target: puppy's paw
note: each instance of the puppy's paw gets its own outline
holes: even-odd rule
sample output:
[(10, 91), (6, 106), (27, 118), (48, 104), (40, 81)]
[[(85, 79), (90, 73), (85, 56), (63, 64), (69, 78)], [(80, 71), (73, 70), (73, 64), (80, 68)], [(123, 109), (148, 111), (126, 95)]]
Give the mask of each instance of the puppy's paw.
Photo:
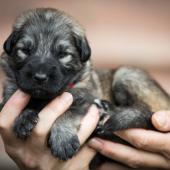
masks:
[(57, 130), (56, 128), (54, 132), (52, 129), (48, 142), (48, 146), (50, 147), (51, 151), (52, 154), (59, 159), (65, 161), (73, 157), (79, 149), (80, 147), (80, 143), (77, 135), (73, 134), (69, 132), (63, 131), (58, 128)]
[(25, 139), (29, 136), (30, 136), (32, 129), (34, 128), (38, 121), (38, 114), (34, 111), (32, 110), (28, 110), (28, 109), (26, 110), (17, 117), (14, 124), (13, 130), (17, 137), (21, 139)]

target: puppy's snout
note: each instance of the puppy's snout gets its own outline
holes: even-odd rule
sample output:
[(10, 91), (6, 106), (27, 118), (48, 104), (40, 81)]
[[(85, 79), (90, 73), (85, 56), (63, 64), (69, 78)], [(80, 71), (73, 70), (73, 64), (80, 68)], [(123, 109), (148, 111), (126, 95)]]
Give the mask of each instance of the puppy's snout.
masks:
[(47, 74), (43, 73), (35, 73), (35, 76), (34, 74), (33, 79), (38, 83), (43, 83), (47, 81), (48, 79), (48, 78)]
[(55, 77), (57, 74), (57, 70), (58, 70), (56, 61), (48, 58), (48, 60), (43, 60), (43, 63), (40, 57), (39, 59), (38, 57), (33, 60), (30, 61), (23, 69), (25, 74), (23, 76), (32, 83), (35, 87), (36, 88), (40, 87), (42, 85), (43, 88), (49, 86), (50, 86), (52, 81), (56, 80)]

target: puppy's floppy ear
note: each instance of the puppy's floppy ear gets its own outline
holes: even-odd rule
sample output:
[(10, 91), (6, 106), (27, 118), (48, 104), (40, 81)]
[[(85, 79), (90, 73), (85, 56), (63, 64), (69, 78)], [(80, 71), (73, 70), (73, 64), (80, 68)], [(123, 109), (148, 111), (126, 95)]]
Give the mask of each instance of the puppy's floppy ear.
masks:
[(82, 62), (86, 62), (88, 59), (89, 61), (89, 59), (91, 55), (91, 49), (87, 40), (85, 36), (81, 37), (83, 36), (76, 35), (74, 36), (75, 38), (75, 43), (79, 53), (80, 53), (80, 59)]
[(4, 49), (7, 54), (11, 54), (13, 47), (17, 41), (19, 37), (19, 33), (18, 33), (14, 31), (14, 33), (13, 31), (4, 43), (3, 47)]

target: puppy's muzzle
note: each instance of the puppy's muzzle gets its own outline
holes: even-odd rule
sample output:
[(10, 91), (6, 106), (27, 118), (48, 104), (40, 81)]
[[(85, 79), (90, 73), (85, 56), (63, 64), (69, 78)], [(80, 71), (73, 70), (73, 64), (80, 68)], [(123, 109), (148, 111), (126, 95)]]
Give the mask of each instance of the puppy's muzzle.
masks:
[(25, 73), (27, 78), (28, 79), (34, 82), (35, 85), (40, 85), (48, 83), (49, 80), (53, 78), (54, 78), (54, 77), (56, 73), (55, 73), (57, 68), (53, 61), (43, 62), (39, 62), (33, 61), (31, 62), (27, 65), (25, 69)]
[(46, 73), (41, 73), (43, 72), (38, 73), (37, 71), (37, 74), (36, 72), (34, 76), (33, 74), (33, 79), (36, 83), (37, 81), (37, 84), (41, 84), (47, 82), (49, 78), (49, 75)]

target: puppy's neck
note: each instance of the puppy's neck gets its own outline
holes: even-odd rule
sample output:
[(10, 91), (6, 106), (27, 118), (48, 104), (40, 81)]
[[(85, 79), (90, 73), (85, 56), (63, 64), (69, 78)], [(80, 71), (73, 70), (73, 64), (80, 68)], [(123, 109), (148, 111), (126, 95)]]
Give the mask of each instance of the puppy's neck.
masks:
[(101, 88), (101, 83), (99, 78), (95, 71), (93, 69), (90, 61), (89, 60), (86, 64), (86, 66), (84, 70), (83, 69), (83, 73), (81, 73), (81, 76), (78, 81), (77, 80), (73, 87), (76, 88), (85, 88), (89, 90), (93, 95), (99, 98), (102, 98), (103, 94), (101, 89), (100, 86)]
[(77, 88), (87, 88), (88, 83), (89, 84), (91, 77), (90, 73), (88, 76), (84, 77), (84, 79), (82, 79), (74, 84), (74, 87)]

